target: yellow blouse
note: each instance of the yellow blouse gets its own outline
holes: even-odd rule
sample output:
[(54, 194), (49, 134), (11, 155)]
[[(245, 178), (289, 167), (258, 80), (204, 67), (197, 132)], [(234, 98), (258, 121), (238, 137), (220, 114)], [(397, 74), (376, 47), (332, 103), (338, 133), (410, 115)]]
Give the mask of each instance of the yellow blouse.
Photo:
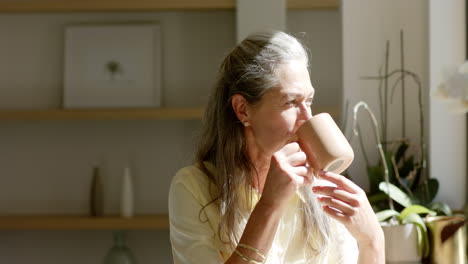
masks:
[[(207, 175), (195, 166), (189, 166), (178, 171), (172, 181), (169, 193), (169, 205), (170, 235), (174, 264), (191, 264), (217, 264), (224, 263), (232, 253), (231, 249), (220, 241), (218, 231), (220, 216), (217, 206), (207, 206), (200, 215), (201, 208), (212, 200), (209, 189), (210, 184)], [(310, 260), (305, 254), (303, 236), (300, 229), (301, 224), (299, 222), (301, 218), (296, 206), (299, 198), (296, 194), (291, 201), (291, 205), (282, 217), (271, 248), (267, 257), (266, 264), (295, 264), (316, 263), (323, 264), (328, 263), (332, 264), (341, 263), (357, 263), (358, 255), (358, 248), (355, 240), (343, 225), (333, 220), (333, 227), (334, 243), (328, 247), (328, 254), (324, 254), (319, 260)], [(253, 206), (260, 198), (257, 192), (253, 192), (254, 196)], [(242, 225), (245, 227), (248, 219), (243, 219)]]

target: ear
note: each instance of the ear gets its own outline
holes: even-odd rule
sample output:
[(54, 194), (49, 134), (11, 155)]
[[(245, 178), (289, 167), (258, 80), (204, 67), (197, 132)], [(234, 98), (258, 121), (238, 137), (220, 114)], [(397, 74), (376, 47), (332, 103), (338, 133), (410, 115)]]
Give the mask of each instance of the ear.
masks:
[(232, 107), (236, 115), (240, 122), (244, 123), (249, 121), (248, 110), (248, 103), (246, 99), (241, 95), (240, 94), (236, 94), (232, 96), (231, 101)]

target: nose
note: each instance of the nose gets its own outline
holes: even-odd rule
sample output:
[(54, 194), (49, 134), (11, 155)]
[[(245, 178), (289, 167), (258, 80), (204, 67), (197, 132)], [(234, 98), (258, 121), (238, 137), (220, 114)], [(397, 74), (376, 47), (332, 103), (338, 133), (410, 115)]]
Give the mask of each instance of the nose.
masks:
[(307, 104), (301, 104), (300, 111), (300, 115), (299, 119), (304, 122), (308, 120), (312, 117), (312, 112), (311, 107)]

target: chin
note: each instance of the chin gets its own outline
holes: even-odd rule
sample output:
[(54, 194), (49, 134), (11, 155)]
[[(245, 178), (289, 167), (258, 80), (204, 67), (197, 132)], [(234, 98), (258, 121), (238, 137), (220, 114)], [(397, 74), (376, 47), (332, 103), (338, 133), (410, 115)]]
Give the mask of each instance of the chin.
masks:
[(293, 142), (297, 142), (298, 140), (296, 134), (292, 134), (288, 133), (288, 134), (283, 136), (276, 141), (274, 142), (272, 142), (266, 146), (265, 150), (268, 149), (272, 154), (280, 150), (286, 145)]
[(287, 142), (283, 143), (278, 143), (272, 144), (268, 147), (264, 149), (266, 154), (267, 153), (273, 154), (282, 149), (287, 143)]
[(280, 143), (273, 145), (275, 146), (273, 150), (273, 153), (278, 151), (282, 149), (285, 146), (290, 143), (295, 142), (297, 142), (292, 139), (293, 138), (287, 138), (287, 140), (284, 140)]

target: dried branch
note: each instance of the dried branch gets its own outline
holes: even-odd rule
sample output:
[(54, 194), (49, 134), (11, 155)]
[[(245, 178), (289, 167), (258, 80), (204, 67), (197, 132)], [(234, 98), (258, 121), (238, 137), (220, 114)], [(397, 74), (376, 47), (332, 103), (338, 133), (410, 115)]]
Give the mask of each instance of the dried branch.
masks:
[(400, 185), (401, 186), (408, 192), (411, 197), (413, 197), (413, 193), (412, 192), (402, 181), (400, 177), (397, 165), (395, 160), (395, 156), (393, 155), (391, 155), (391, 161), (394, 168), (395, 175)]
[(372, 111), (365, 102), (361, 101), (354, 106), (353, 113), (354, 113), (353, 118), (353, 131), (355, 135), (359, 135), (359, 132), (357, 128), (358, 124), (357, 119), (357, 114), (360, 107), (364, 107), (365, 109), (368, 113), (371, 118), (373, 124), (374, 134), (376, 138), (377, 146), (377, 148), (381, 157), (383, 166), (384, 166), (384, 178), (388, 188), (389, 192), (388, 194), (389, 204), (390, 209), (394, 210), (394, 206), (393, 201), (391, 198), (389, 184), (389, 174), (388, 167), (378, 131), (379, 131), (378, 124), (376, 119), (375, 116)]

